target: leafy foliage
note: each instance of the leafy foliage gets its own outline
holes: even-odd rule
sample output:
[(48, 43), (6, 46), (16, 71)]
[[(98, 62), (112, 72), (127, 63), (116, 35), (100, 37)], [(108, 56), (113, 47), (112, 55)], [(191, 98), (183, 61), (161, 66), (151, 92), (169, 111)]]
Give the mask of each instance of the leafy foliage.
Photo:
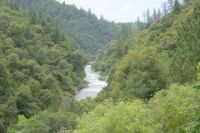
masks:
[[(146, 29), (139, 31), (131, 35), (127, 39), (123, 41), (119, 40), (109, 44), (101, 51), (97, 57), (94, 67), (98, 70), (100, 70), (109, 75), (109, 84), (103, 95), (107, 97), (122, 98), (129, 99), (131, 94), (133, 99), (136, 96), (143, 99), (148, 99), (152, 97), (155, 92), (161, 89), (165, 89), (166, 85), (170, 85), (170, 83), (182, 83), (191, 82), (195, 81), (196, 77), (197, 70), (196, 70), (199, 60), (199, 32), (199, 5), (200, 5), (198, 1), (193, 1), (189, 2), (185, 5), (178, 5), (177, 1), (173, 1), (175, 2), (171, 8), (171, 12), (162, 17), (150, 22)], [(150, 53), (149, 47), (155, 49)]]
[(133, 39), (129, 39), (131, 35), (137, 31), (136, 28), (136, 23), (132, 24), (128, 23), (127, 24), (123, 24), (117, 40), (114, 40), (109, 43), (98, 52), (95, 62), (93, 66), (94, 69), (102, 72), (102, 75), (107, 75), (111, 72), (113, 67), (123, 56), (127, 54), (128, 51), (131, 47), (130, 43), (134, 40)]
[(200, 52), (200, 27), (199, 20), (200, 22), (200, 2), (198, 1), (195, 2), (191, 3), (187, 10), (192, 6), (193, 8), (185, 15), (186, 19), (184, 20), (180, 20), (180, 28), (179, 26), (177, 36), (176, 47), (175, 52), (174, 50), (172, 54), (173, 56), (172, 67), (172, 71), (174, 74), (174, 78), (177, 82), (181, 82), (181, 83), (195, 80), (197, 76), (196, 74), (196, 70), (198, 63), (200, 60), (199, 52)]
[(11, 126), (16, 123), (18, 114), (24, 115), (27, 119), (40, 111), (46, 109), (55, 110), (59, 108), (63, 98), (74, 94), (78, 86), (82, 84), (84, 75), (84, 69), (85, 59), (77, 49), (74, 44), (67, 40), (55, 25), (48, 19), (41, 17), (36, 17), (34, 12), (28, 17), (26, 17), (16, 9), (12, 9), (9, 4), (8, 7), (4, 7), (0, 8), (0, 74), (0, 106), (1, 132), (5, 132), (8, 126)]
[(62, 30), (65, 34), (72, 38), (74, 42), (78, 45), (81, 50), (90, 57), (94, 58), (96, 54), (97, 51), (101, 48), (107, 43), (117, 37), (118, 32), (120, 27), (120, 25), (113, 22), (109, 22), (104, 19), (103, 18), (99, 19), (93, 14), (92, 14), (90, 10), (86, 11), (85, 10), (76, 8), (74, 5), (67, 5), (64, 3), (62, 4), (54, 0), (47, 0), (43, 1), (35, 0), (14, 0), (17, 4), (26, 9), (29, 10), (29, 8), (36, 10), (42, 14), (54, 20)]
[[(28, 17), (21, 13), (16, 5), (9, 1), (3, 0), (0, 3), (0, 116), (0, 132), (14, 133), (14, 132), (37, 133), (71, 132), (78, 133), (152, 133), (200, 133), (200, 97), (199, 82), (200, 76), (199, 35), (199, 18), (200, 14), (199, 9), (200, 4), (199, 0), (184, 0), (182, 4), (177, 0), (168, 0), (168, 3), (164, 3), (163, 12), (155, 11), (151, 17), (149, 9), (145, 15), (147, 21), (143, 22), (139, 20), (134, 24), (123, 24), (120, 32), (118, 38), (112, 41), (100, 51), (96, 59), (94, 66), (95, 70), (100, 70), (104, 75), (109, 74), (108, 85), (99, 95), (95, 100), (89, 99), (81, 101), (74, 101), (73, 96), (78, 87), (83, 83), (85, 59), (79, 50), (75, 47), (73, 43), (60, 32), (59, 26), (68, 34), (74, 35), (80, 27), (85, 26), (84, 28), (92, 27), (97, 24), (111, 24), (102, 19), (98, 20), (90, 11), (86, 12), (71, 5), (60, 4), (52, 0), (45, 1), (19, 0), (24, 3), (17, 3), (26, 8), (33, 7), (29, 12)], [(102, 39), (101, 45), (92, 45), (87, 50), (83, 48), (86, 52), (92, 48), (93, 52), (103, 46), (104, 43), (113, 39), (110, 35), (116, 35), (112, 27), (117, 31), (116, 24), (112, 23), (111, 29), (108, 28), (108, 38), (104, 39), (101, 38), (106, 27), (100, 27), (101, 31), (98, 37)], [(74, 20), (78, 28), (74, 30), (72, 26), (69, 31), (62, 27), (65, 19)], [(59, 20), (58, 25), (54, 25), (49, 18), (44, 18), (42, 14), (54, 19)], [(82, 36), (92, 37), (87, 32), (91, 30), (83, 30)], [(33, 11), (36, 9), (42, 12), (38, 14)], [(50, 7), (55, 7), (55, 10), (49, 11)], [(93, 28), (91, 34), (96, 32)], [(48, 2), (49, 7), (45, 6)], [(133, 29), (129, 27), (133, 25)]]
[(28, 120), (26, 120), (23, 116), (19, 116), (21, 117), (18, 122), (17, 127), (17, 129), (27, 133), (52, 133), (60, 131), (61, 129), (70, 130), (74, 128), (76, 122), (75, 121), (75, 115), (70, 113), (64, 112), (59, 112), (53, 113), (55, 112), (42, 111), (44, 112), (41, 112), (37, 115)]
[(200, 116), (198, 112), (199, 108), (200, 108), (199, 103), (199, 90), (195, 90), (195, 89), (189, 86), (180, 86), (174, 85), (168, 90), (164, 90), (157, 93), (154, 98), (152, 98), (148, 104), (145, 104), (139, 100), (135, 100), (131, 102), (125, 103), (126, 102), (121, 102), (116, 105), (109, 102), (103, 103), (95, 108), (93, 111), (85, 115), (79, 120), (78, 125), (78, 129), (73, 132), (76, 133), (90, 133), (94, 132), (99, 133), (122, 133), (127, 132), (132, 133), (136, 132), (145, 133), (153, 133), (158, 132), (162, 133), (169, 132), (194, 132), (196, 133), (200, 131), (199, 124), (200, 124), (199, 120)]
[(166, 85), (166, 77), (164, 65), (159, 59), (157, 56), (156, 51), (151, 48), (147, 48), (140, 51), (140, 50), (128, 53), (123, 60), (118, 64), (122, 64), (117, 67), (110, 84), (109, 88), (111, 88), (111, 96), (114, 98), (130, 98), (137, 97), (145, 99), (145, 98), (149, 99), (150, 98), (154, 95), (154, 93), (162, 89), (165, 89)]

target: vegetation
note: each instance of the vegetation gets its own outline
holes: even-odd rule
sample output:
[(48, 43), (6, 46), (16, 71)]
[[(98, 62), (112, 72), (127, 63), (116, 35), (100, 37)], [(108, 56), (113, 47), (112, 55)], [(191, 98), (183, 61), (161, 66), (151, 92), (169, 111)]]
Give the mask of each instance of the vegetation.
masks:
[(146, 104), (139, 100), (136, 100), (128, 102), (120, 102), (116, 104), (111, 102), (105, 102), (99, 105), (92, 111), (86, 115), (82, 115), (84, 116), (78, 122), (78, 129), (73, 132), (75, 133), (93, 133), (91, 132), (100, 133), (138, 133), (136, 132), (143, 133), (153, 133), (178, 132), (176, 133), (189, 132), (198, 133), (200, 130), (200, 121), (199, 123), (200, 114), (197, 112), (200, 108), (199, 102), (200, 96), (200, 91), (190, 86), (182, 86), (172, 85), (169, 90), (164, 90), (159, 92), (150, 100), (148, 104)]
[[(160, 18), (142, 23), (146, 28), (139, 31), (130, 36), (124, 41), (118, 40), (109, 44), (105, 47), (104, 52), (100, 52), (97, 58), (94, 66), (97, 70), (101, 70), (106, 73), (110, 72), (109, 75), (109, 86), (102, 95), (108, 95), (105, 97), (111, 97), (119, 99), (131, 99), (137, 97), (144, 99), (148, 99), (152, 97), (158, 90), (164, 89), (172, 83), (190, 83), (194, 82), (197, 78), (197, 65), (200, 60), (199, 55), (199, 22), (199, 1), (191, 1), (187, 3), (181, 4), (177, 4), (176, 0), (168, 14)], [(177, 10), (175, 6), (180, 6)], [(109, 57), (107, 53), (111, 53)]]
[[(0, 3), (0, 132), (5, 133), (13, 133), (17, 132), (32, 133), (115, 133), (200, 133), (200, 127), (200, 44), (200, 0), (184, 0), (181, 3), (177, 0), (170, 0), (163, 4), (163, 9), (155, 10), (152, 15), (148, 9), (142, 22), (139, 18), (134, 24), (121, 24), (121, 30), (118, 34), (118, 38), (113, 39), (119, 29), (114, 23), (109, 23), (104, 20), (98, 20), (92, 13), (77, 9), (75, 6), (70, 5), (60, 4), (52, 0), (44, 1), (36, 1), (30, 0), (26, 1), (20, 0), (18, 4), (25, 8), (33, 7), (29, 10), (29, 14), (24, 13), (16, 5), (7, 0), (2, 0)], [(102, 43), (91, 45), (79, 45), (82, 46), (89, 46), (84, 51), (97, 50), (102, 47), (104, 43), (110, 41), (108, 44), (99, 51), (94, 64), (94, 68), (101, 71), (103, 74), (108, 76), (108, 86), (98, 95), (96, 99), (88, 99), (80, 101), (75, 101), (74, 98), (75, 91), (83, 84), (85, 59), (83, 55), (78, 49), (58, 28), (62, 28), (67, 35), (71, 36), (79, 32), (76, 28), (68, 30), (62, 27), (64, 22), (68, 18), (67, 13), (73, 18), (68, 21), (76, 20), (77, 28), (99, 24), (111, 25), (111, 29), (100, 26), (99, 37), (102, 39)], [(107, 36), (101, 36), (107, 29), (109, 34), (107, 39), (101, 38)], [(62, 16), (55, 17), (56, 10), (61, 12)], [(88, 30), (84, 31), (79, 33), (88, 36)], [(52, 18), (57, 21), (57, 25), (50, 20)], [(54, 11), (49, 11), (51, 6), (55, 7)], [(43, 13), (34, 12), (35, 9)], [(49, 2), (49, 7), (45, 6)], [(89, 19), (92, 23), (87, 23)], [(92, 33), (97, 33), (94, 29)], [(109, 36), (111, 32), (113, 36)]]
[(128, 51), (131, 47), (130, 42), (131, 44), (133, 40), (130, 36), (136, 32), (136, 23), (132, 24), (128, 23), (127, 24), (123, 24), (117, 40), (114, 40), (107, 44), (106, 46), (99, 50), (94, 64), (93, 66), (95, 70), (100, 71), (101, 71), (103, 76), (108, 75), (108, 73), (110, 73), (114, 65), (115, 64), (119, 61), (120, 61), (123, 56), (127, 54)]
[[(169, 0), (165, 5), (172, 5), (163, 13), (163, 16), (154, 20), (150, 19), (144, 22), (139, 23), (138, 31), (124, 41), (118, 40), (110, 43), (104, 48), (103, 52), (99, 52), (94, 67), (108, 74), (109, 71), (108, 87), (103, 90), (99, 95), (97, 99), (101, 104), (92, 111), (84, 116), (79, 120), (77, 130), (76, 128), (75, 133), (88, 133), (92, 132), (119, 133), (129, 132), (132, 133), (139, 132), (143, 133), (150, 132), (154, 133), (157, 132), (180, 132), (192, 132), (196, 133), (200, 131), (199, 126), (200, 122), (198, 110), (199, 106), (199, 64), (200, 60), (199, 55), (199, 47), (200, 49), (199, 36), (200, 3), (198, 0), (190, 1), (184, 1), (184, 3), (180, 3), (176, 0), (175, 1)], [(104, 99), (111, 99), (115, 102), (108, 102)], [(125, 53), (123, 47), (126, 47)], [(109, 57), (109, 51), (112, 51)], [(116, 56), (115, 51), (118, 56)]]
[(165, 71), (165, 66), (163, 62), (159, 60), (159, 59), (156, 54), (156, 51), (151, 48), (145, 48), (141, 50), (134, 50), (134, 52), (130, 52), (127, 56), (125, 56), (119, 66), (117, 66), (116, 70), (111, 80), (109, 88), (111, 89), (111, 96), (114, 98), (131, 98), (136, 97), (144, 99), (146, 98), (149, 99), (154, 95), (154, 93), (162, 89), (165, 89), (166, 87), (167, 78), (166, 77), (167, 75)]
[[(22, 115), (28, 118), (41, 111), (48, 109), (52, 111), (57, 111), (63, 101), (74, 94), (76, 89), (83, 83), (85, 59), (77, 48), (70, 41), (66, 39), (57, 27), (49, 20), (43, 17), (36, 17), (34, 12), (28, 17), (26, 17), (15, 8), (7, 3), (9, 6), (0, 8), (0, 81), (0, 132), (5, 132), (9, 126), (12, 127), (17, 121), (17, 116)], [(66, 101), (70, 105), (70, 100)]]
[(95, 57), (97, 51), (110, 41), (117, 37), (118, 32), (120, 28), (120, 24), (117, 24), (113, 22), (109, 22), (104, 19), (105, 18), (98, 19), (95, 15), (91, 13), (91, 10), (85, 11), (86, 10), (76, 8), (74, 5), (66, 5), (65, 3), (61, 4), (58, 2), (54, 0), (14, 0), (18, 5), (24, 8), (28, 11), (30, 8), (36, 10), (41, 14), (50, 18), (53, 19), (64, 33), (73, 39), (73, 40), (82, 51), (90, 57), (93, 58)]

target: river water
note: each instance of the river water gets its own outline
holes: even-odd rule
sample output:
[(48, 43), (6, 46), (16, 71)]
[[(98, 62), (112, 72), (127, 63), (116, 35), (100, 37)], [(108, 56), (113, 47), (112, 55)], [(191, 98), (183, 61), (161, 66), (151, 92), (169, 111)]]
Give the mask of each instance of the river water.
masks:
[(88, 82), (88, 86), (84, 88), (76, 94), (75, 99), (78, 100), (82, 100), (88, 98), (88, 97), (95, 98), (100, 91), (105, 87), (107, 86), (107, 82), (105, 81), (100, 80), (99, 77), (100, 79), (100, 75), (99, 73), (94, 71), (93, 69), (92, 71), (92, 67), (90, 63), (89, 65), (85, 66), (85, 71), (86, 75), (85, 80)]

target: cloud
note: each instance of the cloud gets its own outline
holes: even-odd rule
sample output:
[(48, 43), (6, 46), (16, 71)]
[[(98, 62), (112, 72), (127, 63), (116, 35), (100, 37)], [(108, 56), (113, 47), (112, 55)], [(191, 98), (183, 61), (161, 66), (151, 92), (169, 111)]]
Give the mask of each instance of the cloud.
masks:
[(129, 4), (125, 4), (120, 7), (120, 11), (127, 12), (131, 10), (131, 6)]
[(94, 5), (92, 8), (94, 11), (99, 13), (104, 12), (106, 7), (104, 6), (106, 5)]

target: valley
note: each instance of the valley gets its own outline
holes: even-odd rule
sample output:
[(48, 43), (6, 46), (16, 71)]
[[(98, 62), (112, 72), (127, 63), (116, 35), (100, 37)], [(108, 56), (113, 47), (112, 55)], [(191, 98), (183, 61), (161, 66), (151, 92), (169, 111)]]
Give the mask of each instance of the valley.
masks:
[[(80, 4), (91, 6), (89, 9), (80, 8), (74, 4), (68, 4), (68, 1), (63, 2), (54, 0), (0, 0), (0, 133), (200, 133), (200, 127), (200, 17), (200, 0), (165, 0), (158, 5), (158, 1), (154, 0), (150, 2), (146, 0), (137, 1), (131, 0), (128, 5), (125, 1), (116, 0), (110, 3), (101, 0), (93, 1), (87, 0), (85, 1), (75, 0)], [(97, 17), (97, 11), (107, 12), (113, 13), (111, 18)], [(136, 20), (129, 23), (130, 18), (121, 22), (109, 21), (117, 18), (123, 19), (128, 15)], [(147, 8), (142, 15), (141, 8)], [(92, 6), (92, 3), (99, 6)], [(135, 12), (138, 17), (134, 16)], [(157, 5), (157, 9), (153, 7)]]

